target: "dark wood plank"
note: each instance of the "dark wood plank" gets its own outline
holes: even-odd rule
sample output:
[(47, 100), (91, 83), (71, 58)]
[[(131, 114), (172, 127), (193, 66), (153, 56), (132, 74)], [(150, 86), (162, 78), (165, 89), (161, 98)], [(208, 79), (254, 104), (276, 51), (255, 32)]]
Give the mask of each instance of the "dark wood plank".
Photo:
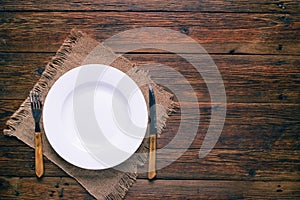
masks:
[[(253, 54), (294, 54), (299, 55), (299, 37), (296, 33), (299, 28), (299, 15), (283, 14), (243, 14), (225, 13), (169, 12), (132, 12), (128, 13), (118, 12), (45, 12), (2, 12), (0, 15), (2, 22), (0, 29), (0, 51), (5, 52), (55, 52), (59, 47), (72, 28), (76, 27), (86, 32), (96, 39), (101, 41), (123, 31), (134, 28), (151, 26), (168, 28), (186, 34), (202, 45), (209, 53), (230, 53)], [(156, 41), (166, 45), (171, 43), (164, 37), (156, 38)], [(119, 44), (117, 51), (122, 51), (124, 46)], [(172, 42), (187, 45), (182, 41), (172, 41)], [(144, 37), (153, 37), (153, 33)], [(195, 52), (192, 48), (188, 51)]]
[(138, 180), (136, 184), (132, 188), (127, 195), (126, 199), (165, 199), (277, 199), (275, 198), (284, 199), (295, 198), (299, 197), (299, 183), (295, 182), (257, 182), (245, 181), (241, 182), (229, 181), (214, 181), (206, 180), (184, 181), (171, 180), (150, 182), (146, 180)]
[[(299, 134), (300, 118), (298, 110), (299, 110), (299, 105), (288, 105), (290, 106), (279, 104), (266, 105), (254, 104), (227, 104), (226, 120), (222, 132), (216, 144), (215, 148), (230, 149), (252, 149), (261, 150), (282, 149), (300, 149), (300, 144), (297, 139)], [(190, 147), (190, 148), (199, 149), (202, 144), (207, 133), (210, 122), (210, 112), (211, 108), (207, 107), (203, 104), (199, 104), (201, 117), (199, 123), (194, 115), (188, 115), (186, 120), (182, 119), (180, 112), (172, 115), (169, 119), (166, 129), (158, 140), (158, 145), (160, 148), (164, 147), (172, 141), (174, 137), (178, 134), (178, 130), (181, 122), (183, 123), (181, 128), (185, 128), (198, 126), (198, 131)], [(176, 141), (173, 148), (183, 148), (186, 146), (179, 141)], [(181, 139), (190, 141), (192, 133), (187, 131), (186, 136)], [(217, 125), (212, 125), (212, 130)]]
[[(298, 182), (278, 181), (271, 182), (251, 181), (246, 181), (242, 182), (238, 181), (186, 180), (169, 180), (165, 181), (161, 180), (155, 180), (154, 182), (150, 182), (147, 180), (138, 180), (129, 191), (125, 199), (200, 199), (206, 199), (210, 198), (217, 199), (264, 199), (268, 198), (273, 199), (295, 199), (300, 196)], [(75, 181), (71, 178), (54, 178), (47, 177), (38, 182), (36, 178), (10, 178), (0, 177), (1, 188), (0, 193), (2, 198), (7, 199), (71, 199), (75, 198), (86, 199), (94, 199)]]
[(33, 199), (31, 200), (38, 199), (84, 199), (86, 200), (91, 199), (95, 199), (81, 186), (72, 178), (65, 178), (55, 177), (51, 178), (45, 177), (40, 180), (34, 177), (30, 178), (10, 178), (0, 177), (0, 193), (1, 199)]
[(249, 13), (254, 12), (270, 13), (279, 12), (298, 13), (299, 9), (299, 2), (291, 0), (278, 1), (262, 0), (255, 0), (250, 2), (246, 1), (234, 1), (234, 2), (223, 0), (212, 1), (206, 0), (196, 1), (198, 0), (184, 1), (175, 0), (163, 1), (164, 0), (154, 1), (147, 0), (142, 3), (137, 0), (122, 1), (118, 0), (111, 0), (97, 1), (87, 0), (78, 2), (74, 0), (58, 1), (59, 0), (49, 1), (42, 0), (38, 3), (32, 0), (24, 2), (4, 0), (1, 0), (0, 10), (5, 11), (33, 10), (38, 11), (72, 11), (76, 10), (93, 11), (165, 11), (190, 11), (213, 12), (245, 12)]
[[(51, 59), (51, 57), (55, 55), (54, 53), (46, 54), (42, 53), (38, 54), (28, 54), (0, 54), (0, 96), (7, 99), (19, 99), (18, 96), (22, 97), (23, 101), (29, 94), (29, 92), (40, 77), (46, 65)], [(17, 93), (11, 93), (14, 89)], [(16, 89), (20, 86), (20, 90)]]
[[(222, 76), (226, 91), (227, 98), (227, 102), (232, 103), (299, 103), (300, 95), (299, 68), (300, 60), (298, 56), (272, 56), (226, 55), (212, 55), (213, 58)], [(0, 56), (0, 79), (0, 99), (25, 99), (36, 81), (38, 80), (47, 62), (51, 60), (53, 53), (1, 53)], [(184, 76), (194, 89), (200, 102), (210, 102), (210, 97), (205, 82), (197, 70), (190, 64), (182, 58), (176, 55), (168, 54), (127, 54), (126, 57), (139, 66), (147, 64), (155, 66), (151, 71), (152, 77), (157, 79), (170, 80), (168, 83), (170, 87), (181, 87), (183, 83), (179, 80), (164, 78), (160, 72), (160, 67), (156, 63), (162, 64), (170, 67)], [(210, 83), (216, 83), (217, 86), (219, 81), (210, 80)]]
[[(227, 107), (226, 120), (219, 139), (215, 147), (216, 148), (237, 149), (235, 148), (244, 149), (268, 150), (273, 149), (300, 149), (300, 141), (294, 138), (297, 138), (300, 124), (299, 108), (299, 104), (228, 104)], [(158, 141), (159, 149), (165, 146), (178, 134), (178, 130), (181, 120), (184, 124), (182, 125), (187, 127), (191, 126), (198, 127), (195, 138), (190, 148), (198, 149), (201, 145), (207, 132), (211, 116), (211, 109), (218, 109), (219, 106), (201, 103), (199, 104), (189, 104), (189, 109), (191, 110), (199, 106), (200, 110), (200, 122), (197, 121), (197, 116), (192, 112), (183, 119), (179, 110), (177, 109), (176, 113), (172, 114), (168, 121), (166, 128)], [(23, 102), (20, 100), (1, 100), (0, 103), (1, 107), (0, 112), (1, 117), (0, 124), (1, 129), (5, 129), (5, 122), (19, 106)], [(6, 137), (0, 141), (3, 145), (8, 146), (11, 142), (6, 140)], [(179, 142), (175, 143), (177, 148), (186, 148)], [(189, 139), (192, 132), (184, 139)], [(16, 145), (14, 142), (12, 146)]]
[[(177, 160), (173, 162), (165, 163), (178, 153), (176, 149), (168, 149), (158, 155), (157, 164), (159, 168), (157, 172), (157, 179), (179, 179), (183, 180), (187, 179), (224, 180), (240, 180), (281, 181), (285, 180), (294, 181), (300, 181), (299, 166), (299, 150), (249, 150), (240, 150), (214, 149), (204, 158), (198, 159), (199, 149), (189, 149)], [(15, 147), (1, 147), (0, 170), (0, 174), (5, 176), (35, 177), (34, 160), (34, 150), (22, 145)], [(45, 159), (45, 177), (67, 177), (69, 176), (47, 159)], [(147, 169), (147, 164), (140, 168), (140, 173), (139, 177), (147, 179), (147, 174), (143, 172)], [(160, 166), (164, 166), (161, 170)]]
[[(298, 56), (259, 56), (237, 55), (233, 56), (211, 55), (222, 77), (222, 80), (225, 86), (227, 102), (242, 103), (299, 103), (300, 96), (299, 92), (299, 70), (298, 66), (300, 61)], [(195, 91), (200, 102), (204, 102), (211, 101), (203, 78), (195, 68), (183, 58), (176, 55), (165, 54), (161, 55), (155, 54), (127, 54), (126, 57), (139, 66), (146, 65), (154, 66), (150, 68), (151, 76), (156, 80), (161, 80), (174, 88), (179, 88), (185, 81), (172, 78), (172, 73), (162, 74), (161, 71), (160, 64), (168, 66), (175, 70), (185, 77), (192, 86)], [(218, 83), (218, 80), (209, 80), (209, 83)]]
[[(197, 180), (201, 179), (210, 180), (262, 180), (266, 181), (285, 180), (298, 181), (300, 180), (299, 167), (299, 152), (296, 150), (278, 150), (262, 151), (252, 150), (248, 151), (240, 150), (229, 150), (215, 149), (211, 151), (209, 155), (201, 159), (198, 158), (199, 150), (188, 150), (176, 161), (169, 165), (166, 164), (167, 161), (173, 154), (177, 154), (177, 150), (173, 149), (174, 150), (169, 150), (164, 153), (158, 154), (157, 165), (166, 167), (157, 171), (157, 179), (193, 179)], [(147, 174), (141, 173), (139, 177), (142, 178), (147, 178)], [(143, 171), (147, 170), (146, 166), (145, 164)]]

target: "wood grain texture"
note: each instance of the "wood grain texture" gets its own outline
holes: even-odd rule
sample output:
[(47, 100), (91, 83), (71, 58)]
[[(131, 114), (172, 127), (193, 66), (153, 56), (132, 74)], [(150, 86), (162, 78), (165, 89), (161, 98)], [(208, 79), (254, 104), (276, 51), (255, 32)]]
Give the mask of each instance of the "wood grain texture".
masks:
[(56, 0), (50, 1), (41, 0), (38, 4), (35, 1), (29, 0), (20, 4), (16, 1), (2, 0), (0, 6), (0, 10), (5, 11), (25, 11), (23, 10), (34, 11), (97, 11), (169, 11), (214, 12), (235, 12), (239, 13), (242, 12), (249, 13), (253, 12), (270, 13), (298, 13), (299, 5), (299, 1), (288, 0), (278, 1), (262, 0), (244, 1), (246, 0), (238, 1), (214, 0), (215, 1), (203, 0), (200, 1), (196, 0), (185, 1), (175, 0), (168, 0), (170, 1), (158, 0), (154, 1), (146, 0), (141, 3), (137, 0), (129, 0), (125, 1), (117, 0), (110, 0), (98, 1), (88, 0), (80, 1), (70, 0), (60, 1)]
[[(233, 103), (227, 105), (227, 112), (225, 124), (221, 135), (216, 146), (218, 148), (237, 149), (255, 149), (259, 150), (282, 149), (299, 149), (300, 145), (299, 140), (295, 140), (297, 137), (300, 123), (299, 120), (300, 116), (298, 110), (294, 108), (299, 108), (299, 104), (239, 104)], [(181, 119), (180, 109), (169, 118), (166, 128), (158, 141), (158, 148), (161, 148), (167, 145), (177, 133), (179, 126), (180, 126), (179, 121), (183, 120), (184, 126), (198, 126), (198, 130), (194, 140), (190, 147), (197, 149), (201, 146), (209, 125), (211, 114), (211, 109), (218, 109), (218, 105), (212, 108), (210, 104), (204, 103), (198, 104), (188, 104), (194, 108), (200, 108), (200, 120), (198, 123), (196, 116), (191, 113), (186, 119)], [(5, 126), (5, 122), (9, 117), (18, 107), (22, 101), (1, 100), (0, 103), (1, 107), (0, 114), (2, 118), (0, 123), (2, 130)], [(175, 145), (179, 148), (182, 148), (180, 141)], [(2, 141), (6, 144), (5, 137)], [(9, 141), (6, 145), (10, 145)], [(187, 140), (189, 137), (187, 134)]]
[(0, 177), (0, 183), (1, 187), (0, 188), (1, 199), (32, 199), (30, 200), (39, 199), (76, 199), (74, 198), (83, 199), (95, 199), (86, 192), (74, 179), (66, 177), (67, 178), (62, 178), (56, 177), (52, 178), (44, 177), (39, 180), (35, 177), (27, 178), (8, 178)]
[[(151, 182), (147, 180), (146, 165), (139, 168), (139, 178), (124, 199), (300, 199), (300, 142), (299, 138), (300, 122), (300, 51), (300, 37), (298, 33), (300, 28), (300, 2), (292, 0), (272, 1), (268, 0), (238, 1), (214, 0), (188, 1), (168, 0), (143, 1), (131, 0), (126, 1), (115, 0), (93, 1), (89, 0), (77, 1), (72, 0), (64, 1), (18, 1), (0, 0), (0, 130), (6, 128), (5, 123), (28, 95), (29, 91), (40, 77), (47, 63), (55, 53), (72, 28), (78, 28), (100, 41), (107, 39), (116, 34), (134, 28), (154, 26), (174, 30), (192, 38), (203, 46), (212, 57), (221, 75), (226, 90), (227, 104), (226, 120), (221, 135), (213, 150), (204, 158), (198, 158), (199, 151), (209, 128), (212, 110), (219, 110), (223, 103), (212, 103), (207, 84), (211, 84), (217, 89), (220, 84), (220, 80), (211, 79), (206, 83), (200, 73), (182, 57), (159, 49), (140, 49), (124, 55), (142, 69), (145, 65), (152, 66), (150, 73), (154, 80), (167, 82), (170, 91), (174, 88), (182, 89), (185, 83), (183, 79), (171, 79), (176, 74), (160, 72), (163, 66), (168, 66), (180, 73), (192, 87), (197, 101), (180, 101), (181, 109), (176, 109), (168, 120), (166, 128), (157, 140), (157, 149), (165, 149), (157, 155), (157, 179)], [(0, 199), (94, 199), (73, 179), (45, 157), (45, 175), (40, 179), (35, 178), (34, 150), (15, 138), (0, 134)], [(158, 37), (154, 39), (162, 45), (177, 45), (176, 51), (184, 54), (195, 53), (196, 49), (190, 48), (183, 51), (180, 45), (187, 45), (184, 40), (169, 41), (167, 37)], [(124, 46), (131, 42), (129, 37), (122, 37), (122, 43), (116, 43), (113, 49), (120, 52), (125, 51)], [(187, 129), (181, 141), (174, 140), (179, 129), (181, 121)], [(192, 139), (188, 134), (189, 127), (196, 127), (196, 133), (187, 149), (182, 142)], [(169, 159), (174, 158), (179, 151), (184, 151), (173, 163), (161, 169)], [(144, 33), (142, 43), (154, 35)], [(187, 108), (190, 112), (182, 119), (183, 107)], [(200, 120), (195, 115), (200, 108)], [(186, 96), (193, 94), (185, 91)]]
[[(178, 180), (182, 180), (191, 179), (196, 180), (200, 179), (211, 180), (225, 180), (248, 181), (254, 180), (265, 181), (282, 181), (286, 180), (293, 181), (300, 181), (299, 172), (299, 150), (242, 150), (214, 149), (208, 156), (203, 159), (198, 159), (199, 149), (189, 149), (177, 160), (166, 167), (165, 163), (176, 155), (177, 149), (166, 149), (164, 153), (157, 155), (157, 175), (156, 179), (167, 180), (173, 179)], [(1, 157), (0, 162), (1, 166), (0, 173), (4, 176), (11, 176), (30, 177), (35, 176), (34, 159), (34, 151), (24, 145), (24, 146), (1, 148)], [(61, 170), (47, 159), (45, 159), (45, 173), (44, 177), (68, 177), (68, 175)], [(147, 163), (144, 168), (140, 168), (139, 178), (147, 179), (147, 174), (143, 172), (147, 169)], [(165, 167), (161, 169), (161, 165)]]
[[(217, 199), (294, 199), (298, 198), (300, 194), (298, 188), (300, 184), (296, 182), (282, 181), (263, 182), (259, 181), (246, 181), (242, 182), (238, 181), (227, 181), (195, 180), (171, 180), (167, 181), (157, 180), (154, 182), (150, 182), (146, 180), (138, 180), (126, 196), (125, 199), (184, 199), (187, 197), (190, 199), (206, 199), (210, 198)], [(49, 177), (43, 178), (40, 182), (36, 183), (36, 178), (8, 178), (0, 177), (1, 188), (2, 194), (4, 199), (58, 199), (72, 199), (77, 198), (89, 200), (89, 199), (93, 199), (77, 182), (70, 178)], [(28, 188), (33, 188), (32, 190), (28, 190)]]
[[(262, 56), (238, 55), (211, 55), (222, 76), (226, 91), (227, 98), (227, 102), (232, 103), (299, 103), (300, 95), (300, 71), (299, 67), (300, 61), (297, 56), (270, 56), (266, 55)], [(2, 53), (0, 56), (0, 91), (0, 99), (23, 99), (27, 97), (30, 90), (34, 84), (39, 78), (44, 69), (44, 67), (54, 54), (52, 53)], [(182, 58), (178, 56), (170, 54), (127, 54), (126, 57), (139, 66), (147, 64), (155, 66), (152, 71), (152, 77), (162, 77), (158, 63), (173, 68), (184, 76), (196, 92), (199, 101), (204, 102), (210, 102), (210, 97), (206, 85), (201, 76), (194, 67)], [(180, 87), (183, 83), (170, 78), (169, 85), (175, 87)]]
[[(166, 28), (178, 31), (189, 36), (199, 43), (210, 53), (228, 53), (232, 52), (242, 54), (294, 54), (299, 55), (299, 43), (300, 37), (293, 33), (299, 29), (299, 15), (283, 14), (253, 14), (215, 13), (167, 12), (132, 12), (128, 13), (118, 12), (98, 12), (92, 13), (86, 12), (82, 13), (78, 12), (53, 12), (49, 13), (39, 12), (0, 12), (2, 22), (0, 28), (0, 51), (7, 52), (55, 52), (59, 47), (70, 30), (75, 27), (79, 28), (98, 40), (102, 41), (120, 32), (133, 28), (154, 26)], [(160, 37), (156, 39), (158, 43), (167, 44), (171, 43), (165, 37)], [(173, 42), (185, 45), (184, 41), (179, 41)], [(122, 51), (122, 44), (117, 51)], [(190, 49), (189, 52), (194, 52), (194, 49)], [(151, 34), (145, 37), (152, 37)], [(126, 38), (122, 39), (126, 42)]]
[[(163, 181), (158, 181), (154, 183), (148, 182), (140, 179), (137, 183), (128, 194), (126, 199), (158, 199), (162, 198), (167, 199), (237, 199), (275, 199), (277, 198), (282, 199), (295, 198), (299, 197), (299, 183), (295, 182), (252, 182), (244, 181), (246, 182), (234, 181), (209, 181), (204, 180), (188, 181), (177, 180)], [(147, 191), (141, 195), (136, 193), (142, 188)]]

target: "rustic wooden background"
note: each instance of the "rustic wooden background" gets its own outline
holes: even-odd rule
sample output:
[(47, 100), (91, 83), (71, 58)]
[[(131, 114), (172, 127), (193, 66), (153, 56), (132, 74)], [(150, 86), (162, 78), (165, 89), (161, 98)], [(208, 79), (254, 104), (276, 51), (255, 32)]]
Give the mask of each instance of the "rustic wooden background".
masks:
[[(150, 183), (146, 178), (146, 174), (140, 174), (138, 179), (127, 195), (125, 199), (258, 199), (300, 199), (300, 107), (300, 4), (298, 0), (250, 0), (231, 1), (221, 0), (182, 1), (176, 0), (161, 1), (113, 0), (96, 1), (88, 0), (16, 1), (0, 0), (0, 129), (5, 129), (5, 122), (20, 105), (42, 73), (45, 65), (55, 53), (72, 28), (78, 28), (99, 40), (104, 40), (119, 32), (133, 28), (149, 26), (165, 27), (186, 34), (198, 42), (209, 52), (222, 74), (227, 94), (228, 108), (226, 122), (221, 136), (213, 151), (206, 157), (200, 160), (197, 156), (209, 123), (211, 108), (209, 94), (201, 77), (185, 60), (171, 53), (152, 50), (143, 50), (127, 54), (126, 57), (139, 64), (152, 63), (160, 63), (170, 66), (183, 74), (196, 91), (202, 116), (196, 138), (186, 153), (168, 167), (158, 171), (157, 179)], [(34, 151), (16, 139), (0, 135), (0, 199), (94, 199), (78, 183), (45, 158), (45, 175), (40, 181), (35, 177), (34, 166)], [(170, 141), (176, 133), (180, 118), (180, 109), (168, 121), (167, 128), (158, 142), (158, 147), (162, 147)]]

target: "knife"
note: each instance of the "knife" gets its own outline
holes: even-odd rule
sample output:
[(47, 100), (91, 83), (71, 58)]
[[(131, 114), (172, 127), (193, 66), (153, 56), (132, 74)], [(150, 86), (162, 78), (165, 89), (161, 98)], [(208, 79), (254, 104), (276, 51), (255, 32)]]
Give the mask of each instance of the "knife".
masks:
[(157, 134), (156, 115), (156, 105), (154, 93), (152, 86), (149, 83), (149, 104), (150, 118), (150, 122), (149, 141), (150, 145), (149, 150), (149, 158), (148, 175), (148, 179), (153, 179), (156, 175), (156, 142)]

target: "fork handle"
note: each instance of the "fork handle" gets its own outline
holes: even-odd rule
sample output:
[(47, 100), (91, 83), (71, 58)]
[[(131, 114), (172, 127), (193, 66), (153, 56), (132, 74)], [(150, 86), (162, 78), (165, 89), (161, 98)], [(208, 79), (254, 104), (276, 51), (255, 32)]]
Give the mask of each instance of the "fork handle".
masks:
[(35, 169), (37, 177), (39, 178), (43, 175), (44, 171), (43, 157), (42, 150), (42, 139), (41, 132), (35, 132)]

